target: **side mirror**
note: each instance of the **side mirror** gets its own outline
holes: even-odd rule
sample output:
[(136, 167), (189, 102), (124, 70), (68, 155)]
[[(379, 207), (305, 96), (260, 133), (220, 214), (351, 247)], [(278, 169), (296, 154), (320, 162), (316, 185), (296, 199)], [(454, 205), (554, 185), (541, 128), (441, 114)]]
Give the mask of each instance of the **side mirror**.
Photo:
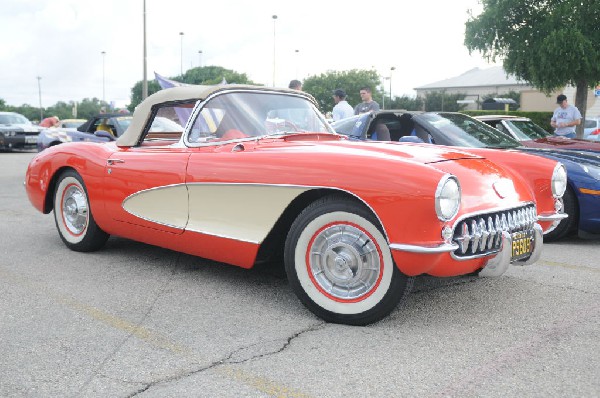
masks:
[(94, 135), (101, 138), (105, 138), (109, 140), (110, 141), (114, 141), (115, 139), (109, 132), (102, 130), (98, 130), (94, 132)]

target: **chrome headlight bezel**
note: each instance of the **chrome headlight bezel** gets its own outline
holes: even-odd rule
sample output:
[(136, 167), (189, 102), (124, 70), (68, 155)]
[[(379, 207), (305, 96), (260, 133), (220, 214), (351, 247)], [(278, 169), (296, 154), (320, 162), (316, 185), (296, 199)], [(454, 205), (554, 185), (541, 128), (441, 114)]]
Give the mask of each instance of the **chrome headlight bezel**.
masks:
[(564, 194), (566, 190), (567, 186), (567, 172), (565, 167), (562, 163), (558, 163), (555, 167), (553, 173), (551, 181), (551, 185), (552, 193), (554, 198), (561, 198)]
[(450, 220), (456, 216), (460, 207), (461, 199), (461, 189), (457, 177), (447, 174), (441, 178), (437, 186), (435, 194), (435, 208), (436, 214), (439, 220), (444, 221)]

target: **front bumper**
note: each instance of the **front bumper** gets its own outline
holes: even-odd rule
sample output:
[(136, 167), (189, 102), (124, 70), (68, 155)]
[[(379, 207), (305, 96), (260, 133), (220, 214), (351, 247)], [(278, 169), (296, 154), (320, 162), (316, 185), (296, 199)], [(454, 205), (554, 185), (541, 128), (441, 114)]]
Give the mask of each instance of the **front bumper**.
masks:
[(38, 136), (37, 133), (33, 134), (28, 134), (20, 132), (12, 135), (7, 135), (0, 132), (0, 148), (9, 150), (14, 149), (35, 149), (37, 146), (37, 140)]
[[(513, 247), (511, 235), (507, 232), (503, 230), (502, 237), (502, 247), (499, 253), (494, 258), (490, 259), (479, 273), (478, 275), (482, 277), (495, 277), (500, 276), (505, 273), (511, 263), (511, 259), (513, 251)], [(513, 265), (518, 265), (522, 266), (532, 264), (538, 261), (541, 255), (543, 244), (543, 232), (541, 226), (535, 223), (532, 243), (533, 247), (532, 253), (527, 259), (519, 260), (512, 262)]]

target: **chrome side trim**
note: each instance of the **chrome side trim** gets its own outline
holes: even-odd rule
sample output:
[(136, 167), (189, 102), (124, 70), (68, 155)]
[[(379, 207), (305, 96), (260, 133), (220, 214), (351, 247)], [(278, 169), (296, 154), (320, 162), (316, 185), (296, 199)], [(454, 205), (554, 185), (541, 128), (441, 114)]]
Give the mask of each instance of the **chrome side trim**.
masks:
[(553, 221), (562, 220), (568, 218), (568, 214), (564, 213), (553, 213), (555, 214), (547, 215), (541, 215), (543, 214), (538, 215), (538, 221)]
[(414, 253), (427, 254), (437, 254), (441, 253), (452, 252), (458, 249), (458, 245), (454, 243), (443, 243), (436, 246), (415, 245), (394, 243), (389, 246), (391, 250), (410, 252)]

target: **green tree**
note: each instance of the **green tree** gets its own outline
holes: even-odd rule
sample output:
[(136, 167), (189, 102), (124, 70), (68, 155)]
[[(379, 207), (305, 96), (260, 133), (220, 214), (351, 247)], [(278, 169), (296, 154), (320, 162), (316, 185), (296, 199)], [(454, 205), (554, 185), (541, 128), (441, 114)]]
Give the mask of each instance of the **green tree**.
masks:
[(453, 94), (448, 94), (444, 91), (435, 91), (427, 94), (424, 99), (424, 111), (434, 111), (457, 112), (466, 108), (467, 104), (460, 104), (456, 101), (465, 99), (466, 95), (461, 93)]
[(0, 111), (5, 111), (6, 109), (6, 105), (7, 107), (5, 100), (0, 98)]
[[(481, 0), (483, 11), (477, 18), (471, 15), (466, 23), (465, 44), (469, 51), (479, 51), (489, 60), (501, 59), (506, 71), (548, 94), (567, 85), (576, 86), (575, 104), (585, 118), (588, 88), (593, 88), (600, 80), (600, 30), (597, 26), (597, 22), (600, 18), (600, 2), (591, 0)], [(580, 139), (583, 135), (583, 125), (578, 125), (577, 135)]]
[[(168, 79), (187, 84), (202, 85), (212, 85), (219, 84), (224, 80), (230, 84), (254, 84), (245, 73), (240, 73), (218, 66), (195, 67), (186, 71), (183, 76), (179, 75), (175, 77), (168, 77)], [(129, 111), (133, 112), (135, 108), (142, 100), (142, 81), (138, 81), (131, 90), (131, 102), (128, 106)], [(154, 79), (148, 81), (148, 96), (160, 90), (161, 88), (157, 81)]]
[(331, 111), (334, 105), (332, 92), (336, 89), (340, 88), (346, 91), (347, 95), (346, 100), (353, 106), (357, 105), (361, 101), (359, 93), (361, 88), (367, 86), (371, 88), (374, 100), (380, 103), (380, 99), (382, 95), (380, 77), (375, 70), (358, 70), (354, 69), (349, 71), (329, 71), (319, 75), (311, 76), (305, 79), (303, 83), (303, 90), (312, 95), (316, 100), (319, 106), (320, 110), (324, 113)]
[(405, 95), (398, 97), (394, 97), (391, 104), (390, 109), (400, 109), (412, 111), (418, 111), (423, 109), (423, 99), (419, 97), (412, 97)]

